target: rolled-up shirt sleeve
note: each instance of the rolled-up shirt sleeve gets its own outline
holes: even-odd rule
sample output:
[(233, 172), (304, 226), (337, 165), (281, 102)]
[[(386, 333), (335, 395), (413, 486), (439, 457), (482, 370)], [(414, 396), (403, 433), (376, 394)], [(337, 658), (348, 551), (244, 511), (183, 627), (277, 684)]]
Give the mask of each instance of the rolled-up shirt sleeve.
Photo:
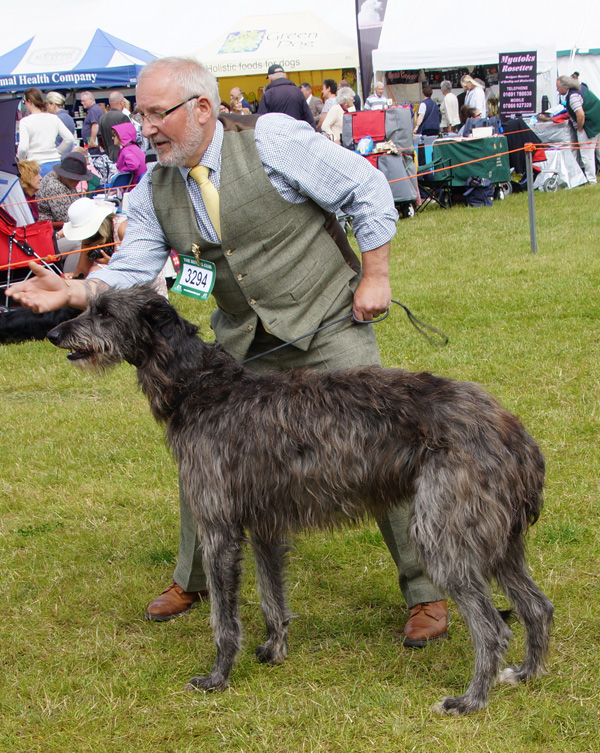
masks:
[(114, 253), (109, 264), (98, 271), (90, 273), (89, 278), (99, 279), (116, 288), (125, 288), (133, 285), (152, 281), (159, 275), (167, 260), (170, 249), (165, 236), (154, 212), (152, 197), (151, 172), (147, 172), (142, 178), (139, 183), (131, 192), (128, 213), (128, 223), (123, 241), (119, 250)]
[(286, 200), (296, 204), (309, 197), (325, 210), (332, 212), (342, 211), (353, 216), (353, 230), (361, 251), (368, 251), (386, 244), (395, 234), (398, 216), (389, 184), (383, 173), (372, 166), (366, 159), (318, 134), (306, 124), (280, 114), (268, 114), (257, 120), (255, 135), (257, 150), (272, 183)]

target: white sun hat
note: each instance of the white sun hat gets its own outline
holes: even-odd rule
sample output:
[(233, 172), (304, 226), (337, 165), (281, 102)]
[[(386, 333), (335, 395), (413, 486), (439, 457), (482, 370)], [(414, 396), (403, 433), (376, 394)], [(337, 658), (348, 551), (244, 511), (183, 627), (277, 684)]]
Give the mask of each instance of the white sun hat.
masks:
[(63, 230), (64, 236), (70, 240), (83, 240), (94, 236), (98, 230), (104, 219), (115, 211), (115, 205), (111, 202), (99, 200), (94, 200), (87, 197), (83, 197), (72, 203), (68, 210), (69, 221), (63, 225)]

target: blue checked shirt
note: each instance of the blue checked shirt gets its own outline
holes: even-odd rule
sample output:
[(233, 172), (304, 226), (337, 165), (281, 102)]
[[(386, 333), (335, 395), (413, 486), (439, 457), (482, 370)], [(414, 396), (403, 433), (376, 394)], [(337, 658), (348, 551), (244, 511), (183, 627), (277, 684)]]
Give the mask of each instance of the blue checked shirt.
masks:
[[(340, 210), (353, 216), (353, 228), (360, 250), (364, 252), (380, 247), (394, 236), (398, 217), (389, 185), (384, 175), (370, 165), (366, 159), (316, 133), (308, 124), (279, 113), (271, 113), (258, 118), (255, 129), (255, 143), (266, 173), (274, 187), (283, 198), (292, 203), (301, 203), (310, 198), (324, 209), (333, 212)], [(119, 251), (113, 255), (108, 266), (88, 276), (98, 278), (115, 287), (124, 287), (153, 280), (164, 267), (170, 248), (153, 210), (152, 189), (149, 170), (130, 195), (127, 230)], [(215, 242), (219, 240), (207, 214), (198, 184), (189, 176), (190, 168), (179, 168), (188, 188), (201, 234), (206, 239)], [(217, 121), (213, 138), (200, 163), (210, 168), (209, 179), (219, 190), (223, 132), (223, 125)]]

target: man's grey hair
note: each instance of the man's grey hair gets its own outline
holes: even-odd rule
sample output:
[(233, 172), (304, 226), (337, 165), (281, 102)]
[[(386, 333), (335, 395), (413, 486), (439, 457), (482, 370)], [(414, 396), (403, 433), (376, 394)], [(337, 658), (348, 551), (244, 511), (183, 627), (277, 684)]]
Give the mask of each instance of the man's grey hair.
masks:
[(581, 88), (581, 82), (576, 78), (569, 76), (563, 75), (557, 78), (560, 85), (569, 89), (573, 89), (580, 90)]
[[(138, 77), (138, 84), (142, 82), (145, 77), (152, 73), (163, 72), (173, 78), (179, 86), (182, 100), (199, 95), (205, 96), (211, 104), (213, 117), (219, 117), (220, 97), (217, 80), (205, 67), (195, 59), (179, 57), (166, 57), (154, 60), (146, 64), (142, 69)], [(194, 104), (189, 102), (188, 108)]]
[(123, 97), (122, 92), (117, 91), (110, 92), (108, 100), (110, 105), (112, 106), (121, 104)]
[(86, 90), (80, 93), (80, 99), (86, 96), (91, 99), (95, 102), (95, 97), (91, 92)]
[(440, 87), (441, 91), (447, 93), (451, 92), (452, 88), (452, 84), (449, 80), (445, 80), (441, 82)]
[(381, 81), (377, 81), (375, 84), (374, 91), (377, 87), (381, 87), (385, 89), (385, 86), (383, 82)]
[(66, 100), (64, 96), (58, 92), (52, 91), (46, 93), (45, 98), (46, 102), (57, 105), (61, 108), (63, 108)]
[(347, 100), (351, 99), (354, 100), (355, 93), (352, 88), (348, 87), (343, 87), (337, 90), (337, 103), (342, 104)]

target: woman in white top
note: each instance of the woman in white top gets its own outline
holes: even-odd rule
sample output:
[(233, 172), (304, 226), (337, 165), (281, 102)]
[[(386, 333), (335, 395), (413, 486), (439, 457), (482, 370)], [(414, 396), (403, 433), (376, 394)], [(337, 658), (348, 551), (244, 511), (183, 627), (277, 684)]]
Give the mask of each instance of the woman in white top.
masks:
[(321, 131), (337, 143), (341, 142), (343, 119), (344, 114), (354, 109), (354, 91), (349, 87), (338, 88), (336, 104), (331, 107), (323, 123)]
[[(50, 171), (56, 165), (60, 163), (61, 155), (70, 150), (74, 142), (74, 137), (57, 115), (47, 112), (42, 93), (38, 88), (30, 88), (24, 91), (24, 103), (29, 115), (21, 120), (19, 126), (19, 143), (17, 155), (19, 160), (35, 160), (39, 164), (42, 177)], [(56, 141), (59, 135), (63, 141), (56, 147)]]
[(469, 75), (466, 75), (461, 78), (461, 84), (466, 94), (464, 103), (470, 107), (475, 108), (480, 111), (480, 117), (486, 118), (487, 111), (485, 91), (483, 85)]

